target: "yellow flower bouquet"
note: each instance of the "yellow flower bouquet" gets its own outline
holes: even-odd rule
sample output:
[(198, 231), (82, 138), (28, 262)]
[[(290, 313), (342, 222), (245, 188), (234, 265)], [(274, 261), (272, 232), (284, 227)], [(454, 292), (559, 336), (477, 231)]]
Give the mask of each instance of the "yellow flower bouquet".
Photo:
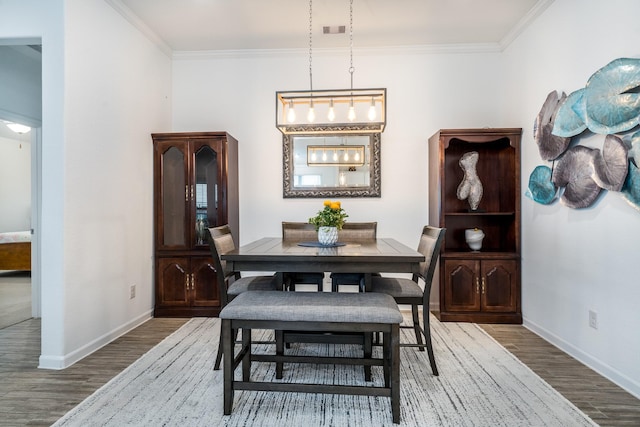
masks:
[(309, 223), (314, 225), (317, 231), (321, 227), (335, 227), (339, 230), (341, 230), (345, 220), (348, 216), (342, 207), (340, 201), (335, 201), (325, 200), (323, 204), (324, 205), (323, 209), (318, 212), (316, 216), (309, 218)]

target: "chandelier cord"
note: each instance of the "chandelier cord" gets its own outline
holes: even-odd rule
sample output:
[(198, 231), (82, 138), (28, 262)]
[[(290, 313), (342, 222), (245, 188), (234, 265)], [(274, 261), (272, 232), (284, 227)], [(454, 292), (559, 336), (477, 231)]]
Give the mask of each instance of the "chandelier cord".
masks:
[(310, 87), (310, 91), (313, 91), (312, 76), (312, 0), (310, 0), (309, 3), (309, 73)]
[(349, 70), (351, 83), (351, 90), (353, 90), (353, 74), (355, 70), (353, 63), (353, 0), (350, 0), (350, 11), (349, 34), (349, 38), (350, 60), (350, 66)]

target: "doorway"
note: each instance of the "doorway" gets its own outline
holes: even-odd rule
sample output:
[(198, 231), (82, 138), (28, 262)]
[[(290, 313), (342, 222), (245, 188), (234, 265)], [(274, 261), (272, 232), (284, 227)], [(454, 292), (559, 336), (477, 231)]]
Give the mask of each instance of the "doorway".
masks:
[[(40, 306), (39, 245), (38, 235), (40, 212), (39, 204), (40, 196), (40, 170), (42, 98), (42, 65), (40, 41), (28, 40), (7, 40), (0, 39), (0, 138), (0, 233), (11, 233), (4, 241), (22, 241), (26, 238), (31, 241), (31, 269), (25, 267), (0, 271), (0, 329), (28, 319), (41, 316)], [(15, 129), (12, 124), (26, 125), (23, 129)]]

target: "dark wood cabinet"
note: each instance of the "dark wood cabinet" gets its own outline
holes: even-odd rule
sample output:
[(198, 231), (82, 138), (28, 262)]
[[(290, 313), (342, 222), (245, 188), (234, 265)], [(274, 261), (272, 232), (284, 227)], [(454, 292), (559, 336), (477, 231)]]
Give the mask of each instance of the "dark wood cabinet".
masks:
[(239, 239), (238, 178), (237, 158), (238, 152), (237, 141), (226, 132), (200, 132), (196, 133), (172, 133), (152, 134), (154, 150), (155, 309), (154, 316), (216, 316), (220, 309), (220, 299), (214, 264), (211, 258), (206, 233), (207, 228), (229, 223), (235, 239)]
[[(499, 129), (442, 129), (429, 139), (429, 223), (447, 229), (442, 247), (439, 268), (440, 311), (439, 316), (442, 321), (465, 321), (487, 323), (522, 323), (520, 295), (520, 143), (522, 130), (518, 128), (503, 128)], [(483, 194), (477, 209), (472, 210), (467, 200), (458, 200), (457, 189), (464, 177), (464, 171), (459, 164), (460, 158), (471, 150), (478, 153), (476, 171), (483, 188)], [(481, 229), (485, 234), (480, 251), (472, 251), (465, 241), (465, 229)]]

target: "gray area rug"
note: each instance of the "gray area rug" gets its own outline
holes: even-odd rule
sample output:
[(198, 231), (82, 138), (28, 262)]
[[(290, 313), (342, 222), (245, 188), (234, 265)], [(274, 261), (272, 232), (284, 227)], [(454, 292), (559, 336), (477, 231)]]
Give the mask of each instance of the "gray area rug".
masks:
[[(139, 359), (58, 421), (54, 426), (339, 426), (349, 427), (393, 426), (389, 398), (383, 397), (242, 391), (236, 391), (232, 416), (223, 416), (222, 371), (213, 371), (213, 364), (218, 343), (220, 321), (216, 318), (194, 318)], [(596, 424), (476, 325), (464, 323), (441, 323), (432, 317), (432, 333), (440, 377), (431, 375), (427, 354), (414, 348), (401, 348), (401, 426), (592, 426)], [(347, 366), (286, 364), (284, 381), (365, 384), (362, 366)], [(362, 354), (357, 346), (294, 344), (289, 351), (298, 353), (331, 355)], [(275, 364), (255, 363), (252, 373), (253, 380), (275, 380)], [(374, 384), (382, 385), (382, 372), (376, 366), (373, 370)], [(273, 332), (264, 331), (254, 335), (254, 339), (269, 339)], [(255, 345), (256, 352), (273, 351), (273, 346)], [(402, 341), (411, 341), (410, 330), (402, 330)]]

